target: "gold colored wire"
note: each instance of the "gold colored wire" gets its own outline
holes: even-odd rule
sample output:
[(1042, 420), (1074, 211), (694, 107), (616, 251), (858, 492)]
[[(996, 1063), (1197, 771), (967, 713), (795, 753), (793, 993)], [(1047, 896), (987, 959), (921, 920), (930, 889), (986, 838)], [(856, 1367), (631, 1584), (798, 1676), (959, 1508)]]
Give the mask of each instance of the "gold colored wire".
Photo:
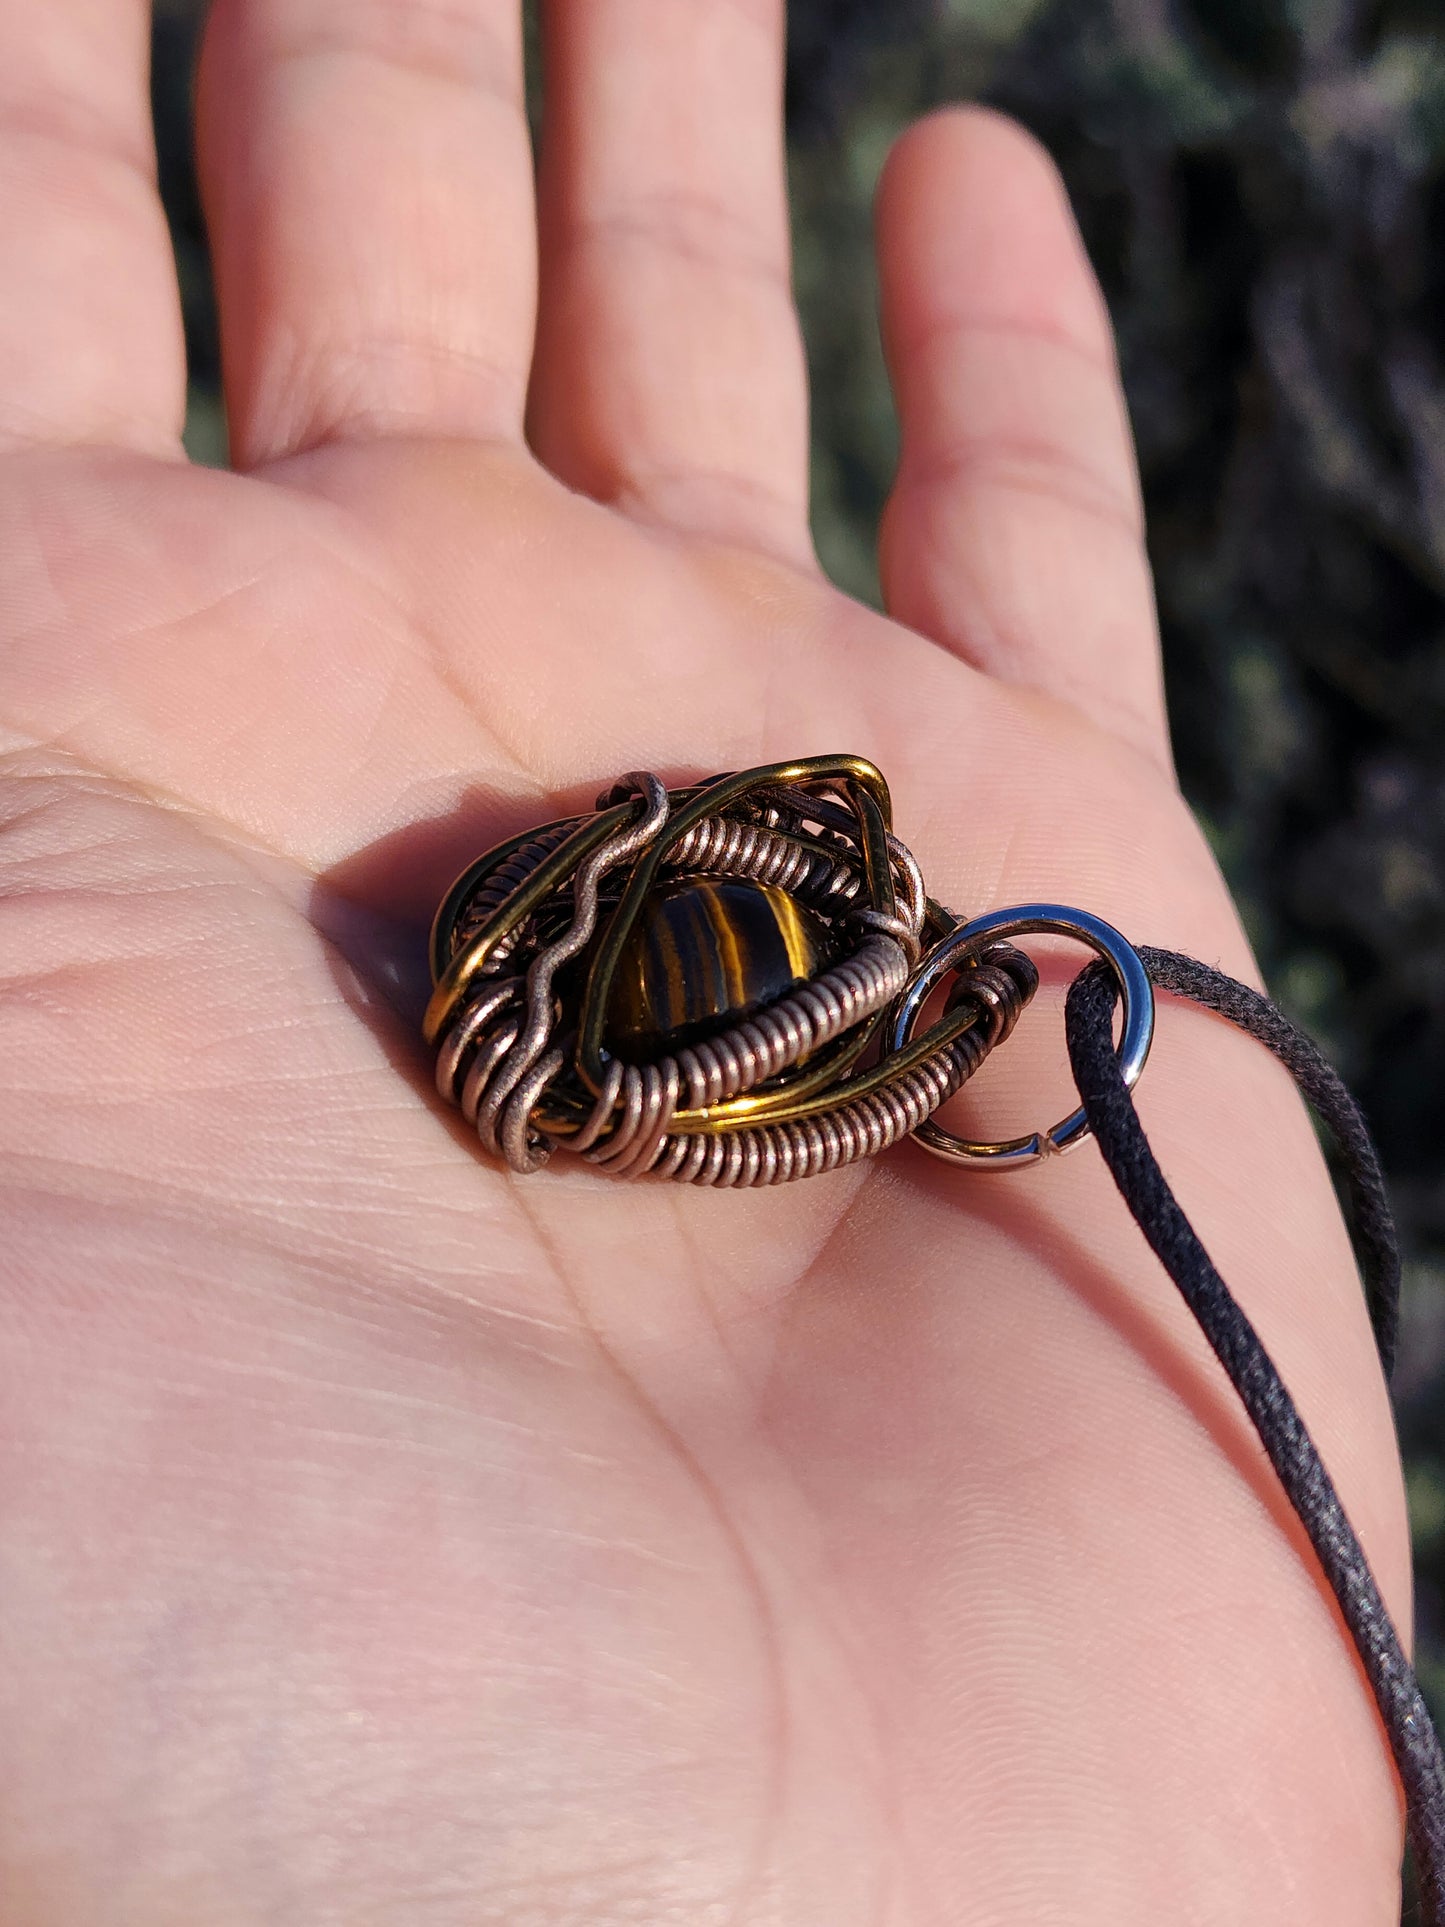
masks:
[(891, 797), (883, 775), (866, 759), (850, 756), (824, 756), (771, 765), (720, 777), (697, 788), (671, 815), (665, 832), (640, 858), (631, 872), (621, 898), (604, 929), (583, 992), (575, 1067), (582, 1081), (595, 1097), (601, 1092), (604, 1074), (603, 1045), (608, 1000), (622, 950), (669, 847), (696, 822), (760, 787), (846, 780), (857, 784), (875, 803), (885, 831), (891, 828)]
[[(831, 1086), (835, 1078), (847, 1072), (867, 1051), (888, 1014), (882, 1010), (820, 1052), (816, 1060), (782, 1086), (747, 1093), (702, 1109), (677, 1110), (669, 1126), (670, 1132), (705, 1132), (773, 1119), (775, 1115), (783, 1115), (785, 1106)], [(545, 1133), (564, 1138), (581, 1129), (591, 1108), (575, 1101), (568, 1109), (537, 1114), (537, 1127)]]
[[(605, 928), (585, 989), (574, 1065), (595, 1098), (604, 1075), (602, 1042), (607, 1004), (619, 957), (638, 912), (670, 850), (700, 821), (764, 786), (793, 793), (802, 809), (816, 801), (819, 822), (856, 840), (871, 906), (896, 917), (897, 893), (889, 847), (891, 800), (885, 778), (866, 758), (839, 756), (809, 758), (715, 778), (671, 792), (672, 812), (664, 831), (638, 859)], [(531, 828), (488, 851), (457, 878), (439, 907), (430, 938), (435, 988), (424, 1020), (427, 1041), (435, 1043), (496, 950), (575, 870), (588, 854), (632, 816), (637, 800), (631, 796), (588, 817), (565, 817)], [(876, 1014), (778, 1087), (744, 1094), (708, 1108), (675, 1113), (670, 1130), (708, 1136), (816, 1115), (882, 1088), (963, 1034), (977, 1019), (977, 1012), (966, 1009), (946, 1017), (900, 1056), (839, 1084), (876, 1039), (884, 1014)], [(452, 956), (458, 918), (490, 877), (521, 848), (566, 826), (576, 826), (513, 890)], [(534, 1121), (548, 1135), (566, 1138), (584, 1128), (588, 1109), (574, 1098)], [(951, 928), (956, 920), (930, 900), (927, 919), (934, 927)], [(840, 801), (826, 800), (830, 788)]]
[[(814, 1115), (821, 1115), (883, 1088), (962, 1036), (978, 1023), (981, 1013), (977, 1005), (966, 1002), (944, 1017), (904, 1050), (883, 1059), (864, 1073), (811, 1095), (752, 1116), (704, 1114), (702, 1123), (689, 1127), (684, 1126), (685, 1113), (678, 1112), (669, 1130), (679, 1133), (710, 1135), (741, 1129), (755, 1123), (786, 1123)], [(774, 1094), (781, 1100), (785, 1093)]]
[(897, 901), (895, 884), (887, 840), (889, 827), (872, 796), (864, 791), (859, 793), (857, 811), (866, 885), (874, 907), (892, 917), (897, 915)]
[(484, 852), (456, 878), (441, 901), (431, 927), (429, 947), (430, 968), (434, 985), (442, 976), (451, 960), (451, 938), (457, 922), (465, 906), (490, 876), (526, 844), (545, 837), (563, 823), (578, 823), (584, 819), (580, 816), (556, 819), (547, 824), (526, 829)]

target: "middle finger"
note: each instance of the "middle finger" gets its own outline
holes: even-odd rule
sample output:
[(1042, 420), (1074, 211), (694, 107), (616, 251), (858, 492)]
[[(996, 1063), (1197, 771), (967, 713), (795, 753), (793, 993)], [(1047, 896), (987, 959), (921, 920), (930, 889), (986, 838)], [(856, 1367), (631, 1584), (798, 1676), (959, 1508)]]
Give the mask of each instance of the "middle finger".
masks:
[(530, 419), (533, 442), (546, 464), (573, 486), (673, 527), (744, 542), (808, 564), (806, 376), (792, 292), (782, 141), (783, 0), (546, 0), (547, 118), (541, 169), (542, 303)]

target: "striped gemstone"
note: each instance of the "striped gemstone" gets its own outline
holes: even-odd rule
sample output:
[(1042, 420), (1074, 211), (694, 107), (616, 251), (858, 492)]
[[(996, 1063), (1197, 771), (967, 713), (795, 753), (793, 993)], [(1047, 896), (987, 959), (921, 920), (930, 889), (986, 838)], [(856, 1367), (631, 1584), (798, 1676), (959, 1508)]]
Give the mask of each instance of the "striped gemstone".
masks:
[(609, 1002), (607, 1044), (620, 1058), (642, 1060), (714, 1035), (813, 976), (830, 951), (824, 922), (779, 888), (745, 879), (692, 877), (661, 886), (648, 897), (623, 949)]

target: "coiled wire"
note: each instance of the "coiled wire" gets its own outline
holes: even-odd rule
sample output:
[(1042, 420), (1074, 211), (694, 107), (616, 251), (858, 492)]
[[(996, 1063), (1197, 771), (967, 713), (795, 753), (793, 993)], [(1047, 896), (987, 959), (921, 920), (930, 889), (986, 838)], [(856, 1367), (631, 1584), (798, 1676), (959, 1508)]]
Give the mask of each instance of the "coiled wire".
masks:
[(891, 936), (869, 936), (854, 955), (724, 1033), (642, 1066), (612, 1063), (584, 1130), (569, 1146), (614, 1175), (638, 1175), (654, 1167), (677, 1109), (700, 1110), (755, 1088), (883, 1009), (901, 992), (909, 977), (909, 963), (901, 947)]
[[(544, 1164), (553, 1147), (531, 1129), (531, 1114), (549, 1083), (566, 1059), (560, 1047), (548, 1048), (556, 1019), (553, 985), (557, 970), (587, 945), (597, 925), (600, 881), (608, 869), (636, 855), (659, 835), (671, 808), (667, 791), (654, 775), (638, 773), (623, 780), (638, 793), (644, 805), (637, 817), (607, 838), (581, 863), (572, 881), (572, 919), (562, 933), (532, 959), (521, 987), (518, 1011), (498, 1017), (514, 994), (485, 993), (480, 1002), (491, 1006), (485, 1018), (475, 1018), (476, 1005), (465, 1006), (440, 1044), (437, 1075), (445, 1058), (450, 1067), (448, 1082), (452, 1092), (469, 1040), (482, 1036), (457, 1098), (464, 1113), (475, 1125), (484, 1148), (524, 1173)], [(491, 1020), (497, 1027), (488, 1033), (482, 1027)]]
[[(706, 818), (689, 828), (663, 859), (667, 869), (742, 876), (786, 890), (811, 907), (835, 916), (857, 901), (865, 884), (856, 854), (840, 844), (837, 855), (758, 822), (721, 815)], [(900, 940), (915, 952), (927, 908), (922, 875), (910, 851), (892, 834), (887, 839), (899, 895)]]
[[(1013, 1023), (1032, 989), (1027, 961), (1011, 951), (1013, 970), (983, 961), (958, 980), (947, 1008), (971, 998), (980, 1021), (928, 1058), (832, 1111), (720, 1131), (671, 1131), (679, 1110), (701, 1111), (762, 1085), (883, 1010), (903, 991), (918, 957), (928, 905), (918, 865), (901, 841), (887, 838), (897, 906), (892, 915), (863, 904), (865, 881), (858, 852), (826, 823), (819, 840), (806, 842), (793, 833), (818, 804), (807, 792), (779, 791), (762, 820), (719, 814), (694, 823), (663, 856), (666, 871), (741, 876), (785, 891), (857, 934), (854, 953), (722, 1033), (643, 1066), (611, 1060), (590, 1112), (566, 1146), (616, 1176), (657, 1175), (721, 1188), (769, 1185), (828, 1171), (881, 1151), (908, 1134), (952, 1096)], [(476, 1128), (484, 1147), (520, 1172), (537, 1169), (557, 1146), (531, 1123), (538, 1105), (568, 1061), (571, 1041), (557, 1042), (556, 971), (583, 950), (596, 930), (604, 875), (664, 836), (671, 799), (656, 777), (638, 772), (609, 792), (604, 804), (639, 796), (641, 811), (586, 858), (570, 883), (571, 915), (566, 927), (533, 957), (524, 977), (504, 968), (527, 934), (521, 925), (497, 945), (478, 993), (459, 1008), (437, 1046), (437, 1086)], [(510, 853), (481, 883), (451, 932), (454, 955), (578, 826), (577, 816), (548, 826)]]
[[(858, 899), (864, 884), (856, 857), (840, 847), (837, 857), (760, 823), (721, 814), (708, 817), (690, 827), (662, 859), (665, 870), (741, 876), (782, 889), (824, 913), (838, 914)], [(481, 883), (456, 922), (449, 941), (452, 955), (465, 946), (483, 925), (567, 837), (582, 819), (573, 817), (547, 827), (508, 855)], [(916, 860), (899, 839), (890, 835), (887, 841), (900, 894), (900, 923), (915, 942), (921, 931), (926, 905), (923, 882)], [(521, 926), (500, 940), (491, 959), (492, 968), (501, 964), (521, 937)], [(911, 942), (899, 932), (906, 950)]]
[(689, 1107), (697, 1109), (750, 1090), (884, 1008), (905, 987), (910, 963), (898, 941), (886, 934), (866, 937), (856, 953), (726, 1032), (679, 1051), (676, 1060)]
[(1030, 990), (1008, 968), (984, 965), (964, 979), (953, 1005), (966, 1000), (978, 978), (980, 1021), (950, 1043), (879, 1088), (829, 1111), (776, 1123), (755, 1125), (724, 1133), (680, 1133), (661, 1139), (650, 1170), (661, 1178), (721, 1188), (749, 1188), (789, 1182), (837, 1169), (884, 1150), (910, 1134), (958, 1091), (989, 1052), (1013, 1026)]
[[(450, 947), (453, 955), (466, 945), (483, 925), (547, 857), (551, 855), (582, 820), (575, 817), (549, 825), (507, 856), (480, 884), (453, 928)], [(516, 947), (525, 925), (506, 932), (494, 950), (490, 962), (493, 967), (500, 965)]]

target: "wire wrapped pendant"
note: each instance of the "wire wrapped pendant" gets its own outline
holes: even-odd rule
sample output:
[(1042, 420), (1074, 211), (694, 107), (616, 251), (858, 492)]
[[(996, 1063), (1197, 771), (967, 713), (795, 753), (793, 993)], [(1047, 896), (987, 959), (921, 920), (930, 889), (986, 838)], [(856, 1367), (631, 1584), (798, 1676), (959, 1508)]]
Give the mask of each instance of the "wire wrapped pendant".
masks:
[(1038, 983), (1032, 963), (998, 940), (960, 961), (939, 1015), (918, 1037), (890, 1045), (887, 1022), (928, 952), (960, 924), (927, 896), (916, 861), (892, 832), (889, 790), (877, 768), (859, 757), (833, 756), (776, 764), (668, 791), (652, 774), (631, 774), (599, 799), (595, 812), (564, 818), (495, 846), (460, 875), (441, 903), (432, 933), (433, 994), (425, 1020), (440, 1092), (475, 1126), (484, 1149), (520, 1172), (536, 1171), (555, 1151), (571, 1151), (613, 1176), (653, 1175), (721, 1187), (772, 1184), (828, 1171), (880, 1151), (914, 1131), (956, 1092), (1013, 1024)]

